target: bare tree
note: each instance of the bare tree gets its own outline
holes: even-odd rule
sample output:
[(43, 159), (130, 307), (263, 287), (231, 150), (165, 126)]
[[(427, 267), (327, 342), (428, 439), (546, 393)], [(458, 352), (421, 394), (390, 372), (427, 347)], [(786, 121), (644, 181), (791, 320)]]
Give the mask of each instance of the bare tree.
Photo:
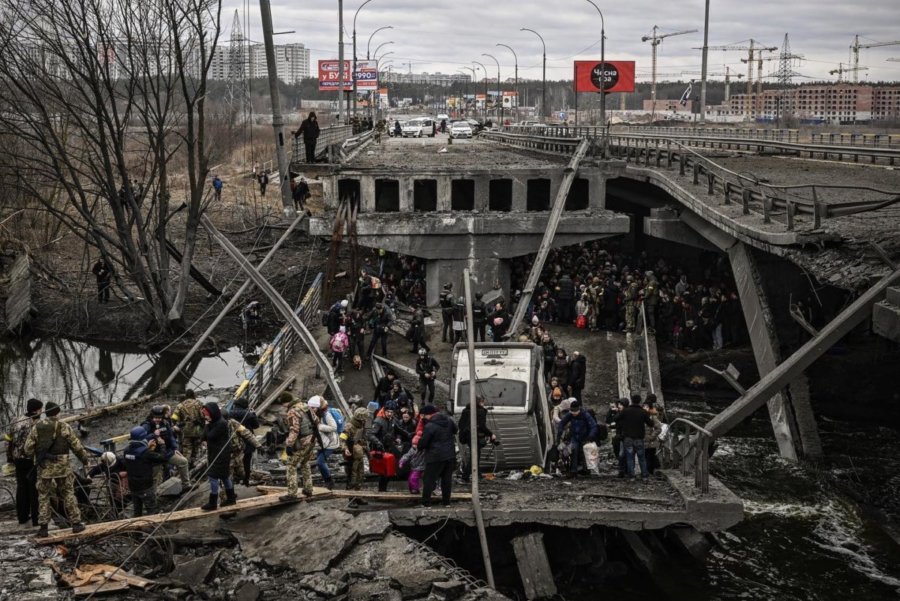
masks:
[[(209, 142), (205, 100), (207, 78), (220, 31), (220, 4), (218, 0), (28, 0), (8, 5), (0, 23), (0, 127), (15, 137), (18, 144), (3, 147), (3, 182), (12, 180), (21, 196), (38, 202), (78, 237), (99, 250), (134, 287), (161, 331), (181, 328), (199, 219), (209, 198), (206, 182), (214, 146)], [(166, 241), (174, 223), (178, 223), (182, 260), (177, 272), (172, 268)], [(173, 180), (173, 162), (187, 175), (181, 186)]]

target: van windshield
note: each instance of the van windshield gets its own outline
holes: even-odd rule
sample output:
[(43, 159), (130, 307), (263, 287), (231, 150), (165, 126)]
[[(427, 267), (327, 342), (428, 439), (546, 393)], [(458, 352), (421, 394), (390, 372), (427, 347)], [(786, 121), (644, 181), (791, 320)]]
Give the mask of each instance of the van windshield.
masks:
[[(527, 389), (526, 382), (517, 380), (497, 378), (487, 378), (489, 379), (478, 380), (476, 386), (476, 395), (485, 396), (487, 406), (500, 407), (516, 407), (525, 410), (527, 403), (526, 393)], [(463, 408), (469, 404), (469, 381), (463, 381), (458, 384), (456, 399), (456, 407)]]

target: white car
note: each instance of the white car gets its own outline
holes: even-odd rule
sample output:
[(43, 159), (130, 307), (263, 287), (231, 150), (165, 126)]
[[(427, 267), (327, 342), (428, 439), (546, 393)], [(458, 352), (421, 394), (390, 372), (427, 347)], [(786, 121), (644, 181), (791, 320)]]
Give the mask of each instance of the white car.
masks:
[(449, 130), (449, 134), (451, 138), (471, 138), (474, 134), (473, 130), (469, 123), (465, 121), (457, 121), (452, 123)]
[(434, 137), (434, 121), (429, 118), (419, 118), (415, 119), (412, 119), (403, 124), (401, 129), (402, 137), (418, 137), (427, 136)]

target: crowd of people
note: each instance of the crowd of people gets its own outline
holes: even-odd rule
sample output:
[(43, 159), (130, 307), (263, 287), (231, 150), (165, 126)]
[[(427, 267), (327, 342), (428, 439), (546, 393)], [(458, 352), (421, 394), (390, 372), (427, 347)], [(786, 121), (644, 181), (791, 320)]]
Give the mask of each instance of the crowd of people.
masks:
[[(646, 314), (647, 326), (659, 339), (689, 351), (719, 349), (730, 344), (739, 344), (747, 337), (739, 300), (727, 260), (719, 256), (709, 264), (688, 268), (662, 256), (652, 257), (645, 251), (634, 254), (622, 251), (614, 244), (602, 240), (551, 250), (533, 296), (529, 312), (545, 323), (566, 323), (592, 330), (633, 331), (643, 326), (642, 306)], [(522, 290), (531, 265), (528, 257), (512, 264), (512, 288)]]

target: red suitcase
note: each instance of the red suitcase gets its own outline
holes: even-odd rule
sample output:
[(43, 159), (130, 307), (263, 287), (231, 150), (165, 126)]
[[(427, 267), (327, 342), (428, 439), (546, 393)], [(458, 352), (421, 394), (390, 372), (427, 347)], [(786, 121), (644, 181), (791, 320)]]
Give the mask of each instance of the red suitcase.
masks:
[(390, 477), (396, 476), (396, 459), (394, 454), (388, 452), (376, 451), (369, 452), (369, 462), (371, 473), (381, 476)]

